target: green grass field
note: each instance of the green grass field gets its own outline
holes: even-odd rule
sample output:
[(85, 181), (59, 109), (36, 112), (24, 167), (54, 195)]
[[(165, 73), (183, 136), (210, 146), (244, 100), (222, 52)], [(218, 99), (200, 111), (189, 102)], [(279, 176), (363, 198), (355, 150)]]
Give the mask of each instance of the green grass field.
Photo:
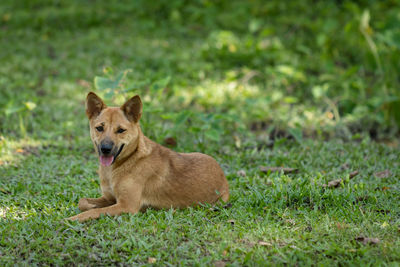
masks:
[[(398, 72), (400, 65), (400, 5), (395, 1), (297, 1), (292, 3), (279, 1), (169, 1), (151, 2), (141, 1), (9, 1), (0, 2), (0, 186), (0, 266), (122, 265), (197, 266), (343, 265), (400, 266), (400, 160), (399, 141), (400, 101)], [(141, 124), (145, 135), (162, 144), (173, 139), (177, 144), (172, 149), (185, 152), (198, 151), (212, 155), (222, 166), (230, 184), (231, 196), (229, 205), (205, 206), (180, 210), (150, 210), (136, 215), (104, 216), (97, 220), (81, 223), (63, 220), (78, 213), (77, 205), (80, 198), (101, 196), (97, 172), (98, 160), (90, 140), (84, 101), (89, 90), (104, 96), (108, 105), (120, 104), (131, 95), (140, 94), (145, 105)], [(262, 172), (260, 166), (296, 168), (296, 173)], [(337, 179), (342, 179), (336, 186), (324, 186)], [(109, 85), (122, 77), (117, 85)]]

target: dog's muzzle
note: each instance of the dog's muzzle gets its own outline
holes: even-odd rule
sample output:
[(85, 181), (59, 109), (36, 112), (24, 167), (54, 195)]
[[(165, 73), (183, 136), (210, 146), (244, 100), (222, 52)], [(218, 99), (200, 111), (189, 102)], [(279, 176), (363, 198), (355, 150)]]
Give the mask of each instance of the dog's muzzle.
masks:
[(98, 150), (100, 163), (104, 166), (109, 166), (114, 163), (116, 159), (120, 154), (121, 153), (124, 146), (124, 144), (122, 144), (118, 149), (115, 145), (114, 147), (114, 142), (113, 142), (109, 140), (104, 140), (97, 146)]

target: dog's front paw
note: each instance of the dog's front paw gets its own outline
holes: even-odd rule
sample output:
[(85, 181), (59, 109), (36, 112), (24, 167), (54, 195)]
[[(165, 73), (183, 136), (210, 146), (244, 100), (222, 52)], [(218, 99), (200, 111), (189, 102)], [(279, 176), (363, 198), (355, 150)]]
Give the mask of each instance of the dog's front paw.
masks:
[(76, 216), (69, 217), (64, 220), (74, 221), (79, 220), (79, 219), (78, 215), (74, 215)]
[(97, 207), (95, 206), (97, 205), (89, 203), (88, 199), (87, 198), (83, 198), (79, 200), (78, 207), (81, 211), (86, 211)]

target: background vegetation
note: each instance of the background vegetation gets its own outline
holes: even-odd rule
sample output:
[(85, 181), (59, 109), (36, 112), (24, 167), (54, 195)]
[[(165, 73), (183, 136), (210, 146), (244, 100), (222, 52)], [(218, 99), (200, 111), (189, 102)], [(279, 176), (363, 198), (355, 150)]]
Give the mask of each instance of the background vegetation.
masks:
[[(0, 196), (0, 263), (7, 264), (106, 264), (128, 262), (134, 264), (220, 264), (256, 265), (268, 262), (278, 264), (311, 263), (348, 264), (398, 262), (400, 258), (399, 243), (399, 159), (398, 140), (400, 121), (400, 96), (398, 72), (400, 68), (400, 6), (399, 1), (255, 1), (107, 1), (5, 0), (0, 3)], [(120, 104), (131, 95), (140, 94), (145, 104), (142, 128), (147, 136), (178, 151), (201, 151), (213, 155), (222, 165), (231, 185), (232, 207), (205, 207), (180, 211), (150, 211), (136, 216), (124, 215), (117, 219), (106, 217), (85, 224), (60, 222), (64, 218), (75, 214), (79, 197), (97, 196), (99, 191), (96, 171), (97, 159), (90, 142), (84, 110), (84, 98), (91, 89), (102, 95), (108, 104)], [(288, 166), (299, 170), (296, 174), (261, 172), (259, 166)], [(322, 186), (340, 178), (338, 187)], [(358, 171), (358, 175), (349, 180), (352, 171)]]

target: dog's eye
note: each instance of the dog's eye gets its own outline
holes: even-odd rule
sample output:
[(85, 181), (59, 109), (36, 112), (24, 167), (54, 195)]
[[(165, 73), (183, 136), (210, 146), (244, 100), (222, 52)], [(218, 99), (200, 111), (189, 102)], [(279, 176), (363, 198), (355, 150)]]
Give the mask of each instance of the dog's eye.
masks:
[(96, 126), (96, 130), (99, 132), (102, 132), (104, 130), (103, 126), (99, 126), (97, 128)]
[(117, 131), (117, 133), (122, 133), (126, 131), (126, 129), (119, 128)]

